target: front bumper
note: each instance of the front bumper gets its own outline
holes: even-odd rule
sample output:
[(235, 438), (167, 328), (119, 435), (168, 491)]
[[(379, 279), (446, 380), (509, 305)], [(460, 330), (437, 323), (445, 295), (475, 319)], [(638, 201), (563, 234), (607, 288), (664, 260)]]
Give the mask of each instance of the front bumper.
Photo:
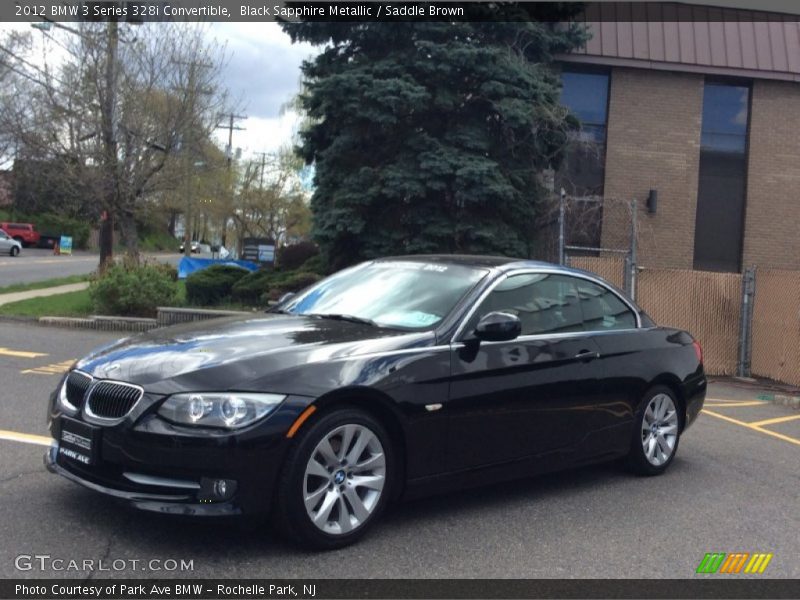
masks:
[(128, 502), (135, 508), (143, 510), (172, 514), (199, 516), (228, 516), (241, 514), (242, 510), (233, 502), (227, 502), (210, 504), (197, 502), (195, 496), (189, 493), (179, 494), (158, 494), (139, 491), (128, 491), (102, 485), (81, 477), (57, 463), (58, 445), (52, 445), (44, 455), (44, 465), (49, 472), (54, 473), (94, 491)]
[[(309, 399), (290, 397), (264, 421), (244, 431), (234, 432), (206, 431), (171, 425), (156, 416), (153, 411), (147, 411), (138, 418), (109, 427), (102, 427), (98, 438), (96, 460), (89, 466), (59, 453), (65, 416), (57, 412), (50, 414), (50, 430), (55, 442), (44, 456), (45, 466), (49, 471), (97, 492), (119, 499), (138, 509), (163, 513), (200, 516), (219, 516), (261, 514), (269, 511), (271, 498), (289, 440), (284, 436), (290, 425), (307, 404)], [(223, 495), (215, 494), (214, 483), (224, 479), (227, 489)]]

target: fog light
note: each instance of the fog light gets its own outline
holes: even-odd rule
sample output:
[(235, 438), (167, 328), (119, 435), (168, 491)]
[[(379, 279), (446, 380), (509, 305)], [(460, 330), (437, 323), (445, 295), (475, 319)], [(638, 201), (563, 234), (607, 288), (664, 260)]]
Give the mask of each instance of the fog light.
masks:
[(198, 494), (198, 499), (202, 502), (219, 502), (229, 500), (235, 493), (237, 488), (237, 484), (236, 480), (220, 479), (202, 478), (200, 482), (200, 490)]

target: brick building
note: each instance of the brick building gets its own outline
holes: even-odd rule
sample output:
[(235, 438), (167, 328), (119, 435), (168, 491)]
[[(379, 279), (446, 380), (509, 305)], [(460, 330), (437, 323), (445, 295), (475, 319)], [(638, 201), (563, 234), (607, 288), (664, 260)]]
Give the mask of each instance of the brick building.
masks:
[[(564, 168), (572, 196), (636, 199), (640, 208), (639, 262), (640, 266), (738, 272), (748, 266), (800, 270), (800, 16), (663, 4), (598, 7), (596, 3), (587, 11), (586, 22), (592, 36), (583, 49), (561, 57), (564, 102), (582, 120), (581, 149), (571, 153)], [(595, 242), (606, 247), (615, 246), (612, 209), (607, 203)], [(647, 210), (648, 195), (657, 201)]]

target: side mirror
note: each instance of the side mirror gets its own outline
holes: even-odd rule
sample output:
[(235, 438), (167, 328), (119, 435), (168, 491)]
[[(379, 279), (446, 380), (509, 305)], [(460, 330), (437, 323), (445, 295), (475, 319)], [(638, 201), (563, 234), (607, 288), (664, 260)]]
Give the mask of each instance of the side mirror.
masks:
[(522, 328), (522, 324), (518, 317), (512, 314), (503, 312), (490, 312), (482, 317), (475, 328), (474, 334), (479, 340), (488, 341), (506, 341), (513, 340), (521, 334)]
[(282, 304), (290, 299), (296, 295), (294, 292), (287, 292), (280, 297), (278, 301), (278, 304)]

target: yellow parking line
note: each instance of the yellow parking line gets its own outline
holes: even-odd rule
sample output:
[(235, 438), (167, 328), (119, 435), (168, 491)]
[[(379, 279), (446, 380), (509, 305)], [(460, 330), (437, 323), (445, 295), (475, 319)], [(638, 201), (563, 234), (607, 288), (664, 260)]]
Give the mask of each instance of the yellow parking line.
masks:
[(773, 418), (755, 422), (750, 422), (750, 425), (761, 427), (767, 425), (775, 424), (800, 419), (800, 415), (792, 415), (788, 416)]
[(707, 397), (705, 401), (708, 402), (734, 403), (751, 402), (748, 400), (737, 400), (729, 399), (713, 398), (709, 398)]
[(800, 446), (800, 440), (788, 436), (742, 421), (714, 412), (704, 408), (702, 412), (709, 415), (732, 423), (744, 427), (782, 440), (796, 445)]
[(720, 407), (738, 407), (759, 406), (769, 404), (768, 402), (762, 401), (744, 401), (740, 402), (713, 402), (708, 405), (715, 408)]
[(46, 446), (50, 446), (53, 441), (53, 439), (49, 437), (23, 433), (6, 430), (0, 430), (0, 440), (14, 441), (24, 443)]
[(22, 374), (28, 374), (59, 375), (67, 371), (71, 365), (75, 362), (75, 359), (68, 359), (68, 360), (57, 363), (26, 369), (21, 371)]
[(47, 354), (43, 353), (23, 351), (12, 350), (4, 347), (0, 347), (0, 355), (16, 357), (25, 358), (35, 358), (47, 356)]

